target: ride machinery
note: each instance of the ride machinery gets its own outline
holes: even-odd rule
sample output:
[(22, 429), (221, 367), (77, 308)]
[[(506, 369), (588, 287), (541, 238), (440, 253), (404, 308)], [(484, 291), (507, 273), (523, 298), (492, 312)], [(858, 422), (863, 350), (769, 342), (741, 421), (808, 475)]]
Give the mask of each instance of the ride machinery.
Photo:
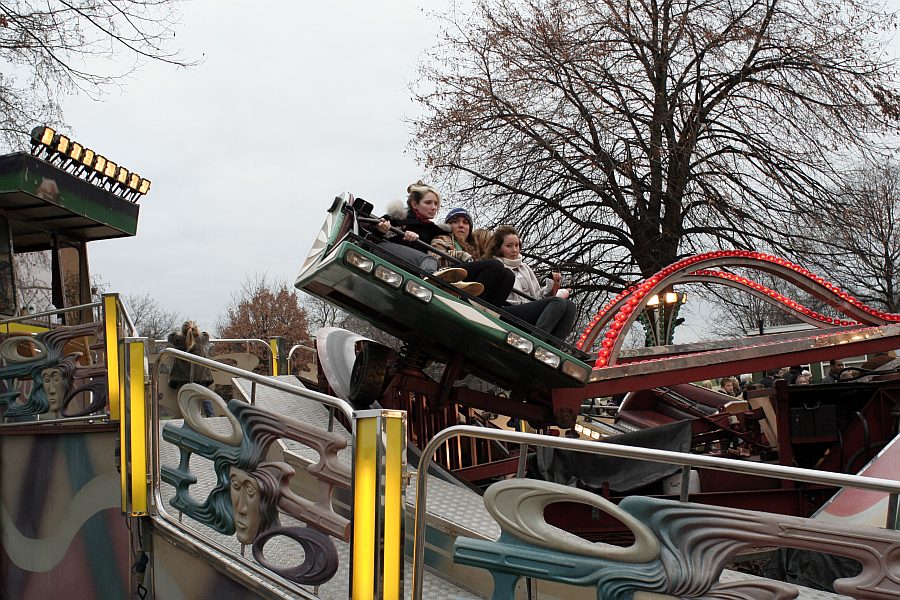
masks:
[[(332, 372), (353, 370), (348, 384), (331, 385), (331, 390), (355, 405), (402, 409), (409, 413), (411, 443), (421, 448), (441, 429), (459, 424), (501, 428), (529, 426), (538, 432), (643, 445), (787, 465), (798, 465), (840, 472), (855, 472), (896, 434), (900, 388), (892, 375), (874, 374), (882, 382), (803, 387), (778, 382), (775, 388), (751, 393), (747, 401), (700, 388), (686, 382), (891, 350), (900, 346), (900, 315), (874, 310), (801, 266), (768, 254), (749, 251), (716, 251), (686, 258), (623, 291), (598, 310), (574, 344), (566, 343), (438, 280), (386, 252), (359, 224), (370, 218), (371, 204), (345, 193), (330, 206), (326, 221), (297, 277), (296, 286), (363, 319), (402, 342), (397, 350), (357, 336), (329, 344), (327, 331), (319, 341), (323, 387), (337, 379)], [(623, 350), (623, 341), (631, 326), (665, 301), (667, 295), (683, 300), (674, 290), (688, 284), (726, 285), (775, 305), (811, 327), (807, 330), (701, 343)], [(834, 491), (701, 470), (697, 474), (705, 502), (760, 504), (786, 514), (809, 515)], [(522, 471), (519, 447), (457, 438), (443, 445), (437, 460), (457, 476), (479, 485)], [(676, 472), (658, 468), (656, 476), (618, 484), (593, 464), (578, 470), (575, 460), (557, 453), (555, 458), (540, 454), (529, 459), (529, 474), (559, 482), (574, 481), (609, 497)], [(625, 528), (566, 507), (548, 510), (554, 520), (586, 537), (602, 539)], [(827, 316), (734, 271), (763, 272), (783, 280), (833, 309), (840, 317)], [(614, 423), (590, 417), (591, 405), (603, 397), (625, 396)], [(676, 422), (687, 423), (686, 437), (676, 426)], [(341, 343), (354, 345), (349, 352), (340, 350)], [(733, 492), (754, 490), (738, 499)]]

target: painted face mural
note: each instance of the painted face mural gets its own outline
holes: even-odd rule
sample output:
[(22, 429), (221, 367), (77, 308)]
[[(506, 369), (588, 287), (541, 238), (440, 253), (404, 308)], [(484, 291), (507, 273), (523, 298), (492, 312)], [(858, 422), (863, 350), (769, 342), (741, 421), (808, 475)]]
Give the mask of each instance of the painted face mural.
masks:
[(235, 467), (231, 467), (230, 474), (230, 493), (237, 539), (243, 544), (250, 544), (256, 536), (260, 525), (260, 490), (258, 481), (248, 473)]
[(61, 369), (53, 367), (42, 370), (41, 375), (42, 375), (43, 385), (49, 404), (49, 413), (58, 414), (62, 408), (65, 392), (65, 383)]

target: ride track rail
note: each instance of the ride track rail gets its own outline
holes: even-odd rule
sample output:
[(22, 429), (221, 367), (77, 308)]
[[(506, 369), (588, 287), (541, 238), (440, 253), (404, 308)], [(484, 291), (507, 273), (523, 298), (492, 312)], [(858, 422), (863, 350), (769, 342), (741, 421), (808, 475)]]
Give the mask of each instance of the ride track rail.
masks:
[[(786, 364), (801, 364), (848, 356), (893, 350), (900, 347), (900, 315), (871, 308), (826, 280), (785, 259), (759, 252), (733, 250), (710, 252), (686, 258), (626, 289), (599, 310), (577, 340), (575, 346), (584, 351), (598, 343), (594, 366), (586, 390), (580, 390), (582, 397), (596, 397), (716, 377), (733, 373), (763, 370)], [(662, 346), (634, 351), (621, 350), (625, 335), (647, 306), (649, 301), (676, 285), (690, 283), (721, 284), (749, 293), (817, 328), (811, 331), (675, 346)], [(838, 311), (843, 317), (829, 317), (751, 279), (728, 271), (714, 270), (720, 267), (734, 267), (759, 270), (788, 282)], [(578, 393), (572, 390), (554, 390), (554, 398), (572, 398)]]
[[(583, 397), (597, 397), (711, 378), (737, 372), (749, 372), (770, 369), (773, 365), (800, 364), (828, 360), (837, 356), (852, 356), (896, 349), (900, 344), (900, 324), (869, 327), (843, 328), (837, 331), (825, 332), (814, 330), (801, 337), (769, 339), (765, 337), (748, 340), (738, 347), (694, 352), (654, 358), (638, 358), (623, 364), (593, 369), (587, 388), (579, 391)], [(572, 393), (566, 390), (554, 390), (555, 394)]]

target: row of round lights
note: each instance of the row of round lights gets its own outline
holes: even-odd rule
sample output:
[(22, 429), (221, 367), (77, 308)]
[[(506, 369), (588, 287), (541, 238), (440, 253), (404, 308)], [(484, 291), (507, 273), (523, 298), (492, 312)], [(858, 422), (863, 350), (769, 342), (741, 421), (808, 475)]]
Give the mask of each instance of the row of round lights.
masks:
[(134, 199), (149, 192), (152, 183), (147, 179), (110, 160), (47, 126), (38, 126), (31, 131), (32, 154), (39, 156), (42, 152), (46, 153), (45, 159), (51, 161), (59, 161), (62, 168), (74, 167), (76, 174), (84, 174), (88, 180), (98, 179), (113, 186), (113, 190), (133, 195)]
[[(684, 362), (684, 359), (689, 359), (693, 357), (714, 355), (721, 352), (719, 349), (714, 351), (703, 351), (679, 354), (676, 356), (665, 356), (632, 360), (627, 363), (630, 366), (639, 364), (644, 365), (651, 363), (655, 363), (678, 360)], [(835, 343), (844, 344), (844, 340), (835, 342), (833, 338), (837, 335), (845, 335), (848, 330), (843, 330), (836, 332), (818, 333), (817, 329), (817, 334), (800, 338), (796, 338), (791, 341), (796, 342), (800, 340), (814, 341), (820, 347), (830, 343)], [(752, 349), (756, 349), (784, 344), (784, 340), (771, 340), (754, 344), (743, 346), (742, 350)], [(877, 327), (869, 327), (852, 330), (853, 334), (866, 338), (866, 332), (877, 330)]]
[(829, 317), (811, 309), (764, 285), (744, 277), (732, 273), (702, 269), (691, 273), (690, 275), (720, 278), (735, 282), (764, 294), (783, 305), (787, 308), (828, 325), (851, 326), (861, 325), (861, 322)]
[[(875, 310), (806, 269), (787, 260), (773, 255), (754, 251), (732, 250), (709, 252), (686, 258), (663, 269), (649, 278), (626, 289), (607, 304), (597, 313), (576, 342), (576, 347), (583, 350), (595, 328), (604, 326), (609, 319), (607, 315), (610, 310), (627, 298), (624, 304), (614, 316), (601, 344), (595, 364), (595, 368), (601, 368), (609, 365), (609, 357), (625, 324), (647, 294), (654, 286), (674, 273), (701, 262), (723, 258), (746, 258), (769, 263), (789, 269), (820, 285), (842, 300), (884, 321), (900, 322), (900, 314), (890, 313)], [(815, 312), (770, 289), (770, 296), (789, 307), (810, 310), (810, 316)], [(856, 325), (856, 321), (842, 320), (820, 315), (824, 323), (845, 326)], [(750, 280), (743, 278), (747, 282), (756, 284)]]

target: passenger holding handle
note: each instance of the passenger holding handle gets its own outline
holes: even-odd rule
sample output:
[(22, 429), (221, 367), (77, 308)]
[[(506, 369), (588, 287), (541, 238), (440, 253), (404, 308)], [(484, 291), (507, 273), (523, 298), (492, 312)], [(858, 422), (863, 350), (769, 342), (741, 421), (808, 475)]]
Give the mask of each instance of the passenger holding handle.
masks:
[(359, 223), (379, 239), (378, 245), (399, 258), (468, 293), (499, 307), (512, 288), (514, 279), (492, 260), (476, 261), (440, 269), (438, 258), (443, 257), (452, 260), (457, 259), (430, 246), (436, 237), (446, 235), (450, 228), (445, 225), (438, 225), (433, 221), (440, 207), (440, 196), (437, 190), (420, 181), (407, 187), (408, 196), (406, 206), (398, 205), (388, 207), (388, 213), (379, 219), (357, 218)]
[[(490, 243), (490, 253), (515, 274), (514, 292), (506, 299), (505, 311), (555, 337), (564, 340), (569, 334), (574, 326), (577, 315), (576, 305), (570, 300), (560, 295), (561, 273), (553, 272), (542, 287), (532, 269), (523, 262), (520, 250), (520, 240), (516, 230), (509, 226), (501, 226), (495, 230)], [(540, 298), (536, 300), (527, 300), (526, 297)]]

